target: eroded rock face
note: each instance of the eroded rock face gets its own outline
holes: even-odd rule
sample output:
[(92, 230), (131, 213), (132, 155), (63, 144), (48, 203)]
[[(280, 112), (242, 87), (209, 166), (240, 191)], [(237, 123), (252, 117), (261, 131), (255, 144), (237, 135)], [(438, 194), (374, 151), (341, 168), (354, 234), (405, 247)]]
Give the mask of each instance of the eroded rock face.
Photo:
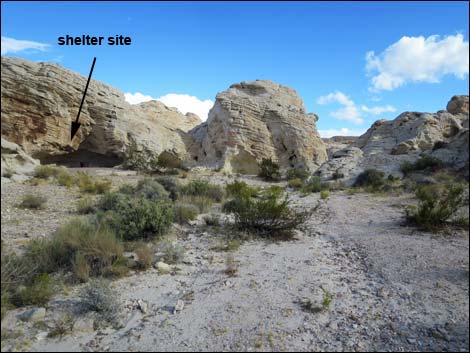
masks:
[(3, 177), (6, 174), (10, 174), (12, 177), (14, 174), (23, 175), (33, 175), (35, 168), (39, 165), (39, 161), (32, 158), (24, 152), (20, 146), (14, 143), (8, 141), (1, 137), (1, 172)]
[(119, 164), (125, 156), (128, 148), (132, 144), (143, 150), (159, 154), (165, 150), (183, 160), (187, 157), (184, 140), (186, 132), (201, 122), (199, 118), (193, 114), (185, 115), (156, 101), (133, 105), (127, 103), (122, 92), (110, 86), (92, 79), (87, 94), (80, 117), (81, 126), (75, 138), (70, 141), (70, 124), (76, 117), (87, 78), (53, 63), (38, 63), (10, 57), (2, 57), (1, 65), (2, 77), (1, 81), (2, 135), (8, 140), (18, 144), (29, 154), (41, 160), (56, 162), (64, 155), (73, 155), (68, 161), (82, 160), (93, 163), (102, 159), (101, 163)]
[(189, 150), (197, 163), (212, 168), (221, 168), (227, 171), (250, 174), (258, 173), (258, 162), (265, 158), (270, 158), (278, 162), (282, 168), (303, 167), (313, 170), (322, 164), (327, 158), (325, 147), (323, 142), (317, 133), (315, 123), (319, 117), (314, 114), (306, 114), (303, 101), (293, 89), (270, 81), (259, 80), (250, 82), (244, 82), (232, 85), (228, 90), (217, 95), (215, 105), (211, 110), (207, 122), (190, 131), (193, 141)]
[(454, 96), (448, 104), (447, 109), (434, 113), (406, 112), (401, 114), (393, 120), (377, 120), (366, 133), (359, 137), (352, 146), (362, 151), (362, 156), (352, 152), (351, 147), (333, 153), (332, 158), (319, 169), (317, 173), (325, 180), (330, 180), (335, 171), (339, 169), (344, 176), (344, 181), (350, 185), (358, 174), (369, 167), (381, 170), (388, 174), (400, 175), (400, 164), (405, 161), (413, 162), (417, 160), (422, 153), (428, 154), (438, 158), (448, 165), (456, 169), (468, 168), (469, 162), (469, 133), (468, 96)]

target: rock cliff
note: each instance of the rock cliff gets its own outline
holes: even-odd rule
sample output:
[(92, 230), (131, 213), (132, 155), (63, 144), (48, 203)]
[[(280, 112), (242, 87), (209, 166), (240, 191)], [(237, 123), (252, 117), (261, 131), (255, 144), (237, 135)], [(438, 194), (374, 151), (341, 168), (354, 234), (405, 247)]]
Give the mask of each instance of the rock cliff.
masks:
[(317, 132), (315, 123), (319, 117), (314, 114), (307, 114), (302, 99), (293, 89), (270, 81), (259, 80), (250, 82), (243, 82), (233, 85), (227, 90), (217, 95), (215, 103), (209, 114), (207, 122), (190, 131), (193, 141), (190, 147), (190, 152), (197, 163), (212, 168), (221, 169), (233, 172), (253, 174), (258, 172), (258, 162), (265, 158), (270, 158), (278, 162), (282, 168), (303, 167), (313, 170), (326, 161), (327, 157), (325, 146)]

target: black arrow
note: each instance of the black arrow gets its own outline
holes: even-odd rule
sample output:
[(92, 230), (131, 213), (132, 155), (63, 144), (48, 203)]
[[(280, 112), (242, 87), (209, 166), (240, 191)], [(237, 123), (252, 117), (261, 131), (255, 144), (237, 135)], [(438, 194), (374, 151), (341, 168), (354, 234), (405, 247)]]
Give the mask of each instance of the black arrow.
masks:
[(89, 75), (86, 85), (85, 89), (81, 102), (77, 116), (75, 121), (72, 121), (71, 126), (71, 140), (72, 140), (81, 125), (78, 121), (79, 121), (79, 118), (88, 88), (91, 78), (94, 67), (96, 61), (96, 57), (94, 57), (93, 61)]

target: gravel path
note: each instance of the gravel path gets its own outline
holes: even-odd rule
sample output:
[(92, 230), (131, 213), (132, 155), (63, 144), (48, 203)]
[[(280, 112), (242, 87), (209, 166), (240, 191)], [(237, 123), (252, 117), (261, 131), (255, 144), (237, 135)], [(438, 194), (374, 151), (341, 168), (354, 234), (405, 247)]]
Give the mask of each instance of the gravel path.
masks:
[[(203, 227), (197, 224), (179, 228), (178, 240), (186, 249), (185, 260), (173, 275), (161, 275), (154, 269), (115, 281), (116, 294), (127, 308), (125, 326), (118, 330), (107, 330), (85, 334), (76, 333), (57, 339), (34, 340), (28, 348), (34, 351), (84, 350), (135, 351), (353, 351), (469, 351), (469, 281), (468, 234), (456, 234), (447, 237), (419, 232), (401, 225), (403, 206), (411, 201), (409, 195), (387, 197), (364, 194), (349, 195), (343, 192), (332, 192), (328, 200), (318, 201), (318, 195), (303, 197), (292, 193), (293, 204), (311, 207), (321, 201), (321, 208), (309, 219), (308, 232), (298, 234), (293, 241), (284, 242), (248, 241), (232, 254), (238, 266), (235, 276), (225, 274), (227, 253), (214, 250), (225, 231), (214, 227)], [(318, 307), (329, 294), (333, 300), (319, 312), (310, 312), (303, 304), (307, 298)], [(149, 304), (145, 314), (131, 305), (138, 299)], [(68, 297), (57, 297), (51, 305), (51, 315), (60, 310), (59, 304)], [(173, 312), (179, 299), (185, 304), (181, 311)]]

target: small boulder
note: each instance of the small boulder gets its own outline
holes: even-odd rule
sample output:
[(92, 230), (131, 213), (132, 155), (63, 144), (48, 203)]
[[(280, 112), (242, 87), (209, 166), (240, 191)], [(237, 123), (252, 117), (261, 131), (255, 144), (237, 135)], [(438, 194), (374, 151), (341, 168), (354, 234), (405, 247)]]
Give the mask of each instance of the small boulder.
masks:
[(157, 262), (155, 266), (158, 271), (162, 274), (167, 274), (171, 272), (171, 266), (163, 262), (159, 261), (160, 262)]
[(23, 321), (32, 322), (37, 322), (45, 320), (46, 310), (45, 308), (33, 308), (26, 311), (20, 315), (20, 319)]

